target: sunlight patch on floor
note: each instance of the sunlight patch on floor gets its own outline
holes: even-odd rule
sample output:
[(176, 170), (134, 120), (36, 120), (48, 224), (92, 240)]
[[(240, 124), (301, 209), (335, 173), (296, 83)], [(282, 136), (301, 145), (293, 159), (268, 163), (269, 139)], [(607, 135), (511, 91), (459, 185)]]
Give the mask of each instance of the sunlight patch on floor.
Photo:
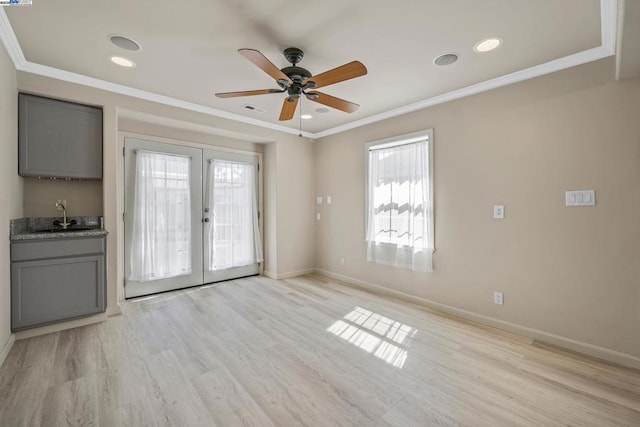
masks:
[(352, 311), (330, 326), (327, 331), (371, 354), (391, 365), (401, 369), (407, 360), (408, 352), (405, 341), (417, 333), (417, 329), (368, 310), (361, 307), (356, 307)]

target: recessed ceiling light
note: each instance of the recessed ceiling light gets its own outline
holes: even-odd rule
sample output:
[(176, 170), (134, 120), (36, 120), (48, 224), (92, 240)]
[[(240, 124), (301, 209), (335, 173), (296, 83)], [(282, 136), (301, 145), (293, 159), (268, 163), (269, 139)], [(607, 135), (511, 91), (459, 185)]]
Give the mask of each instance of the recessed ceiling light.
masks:
[(501, 45), (503, 40), (498, 37), (488, 38), (483, 40), (479, 42), (474, 46), (474, 51), (482, 53), (492, 51)]
[(126, 50), (133, 51), (137, 51), (141, 50), (141, 45), (136, 41), (126, 37), (118, 35), (110, 35), (109, 38), (112, 43), (118, 47)]
[(307, 114), (303, 114), (302, 116), (301, 114), (301, 119), (307, 120), (312, 118), (312, 115)]
[(328, 108), (324, 107), (320, 107), (315, 110), (318, 113), (322, 113), (320, 114), (327, 113), (330, 111)]
[(439, 56), (434, 59), (434, 63), (437, 65), (441, 66), (445, 66), (450, 65), (454, 63), (458, 60), (459, 56), (457, 54), (453, 53), (447, 53)]
[(118, 65), (123, 67), (132, 68), (136, 66), (136, 65), (133, 61), (123, 57), (117, 56), (111, 56), (110, 58), (112, 62)]

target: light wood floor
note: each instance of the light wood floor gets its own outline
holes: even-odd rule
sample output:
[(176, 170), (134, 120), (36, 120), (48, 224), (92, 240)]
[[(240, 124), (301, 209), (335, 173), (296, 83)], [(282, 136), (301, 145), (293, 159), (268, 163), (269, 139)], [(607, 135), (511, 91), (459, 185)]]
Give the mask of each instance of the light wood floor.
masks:
[(39, 426), (93, 425), (110, 426), (456, 426), (640, 426), (640, 373), (533, 343), (524, 338), (467, 323), (400, 301), (367, 293), (320, 277), (310, 276), (282, 281), (256, 277), (124, 303), (124, 314), (99, 324), (16, 342), (0, 372), (0, 426)]

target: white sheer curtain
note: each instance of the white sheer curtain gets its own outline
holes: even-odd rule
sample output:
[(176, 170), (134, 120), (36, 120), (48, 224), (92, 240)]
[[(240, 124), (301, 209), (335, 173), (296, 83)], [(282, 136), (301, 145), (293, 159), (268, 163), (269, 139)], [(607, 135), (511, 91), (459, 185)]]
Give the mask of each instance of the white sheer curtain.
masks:
[(131, 270), (129, 280), (143, 282), (191, 274), (191, 211), (190, 188), (190, 165), (191, 159), (188, 157), (140, 151), (136, 151), (135, 193), (132, 237)]
[(219, 160), (212, 160), (209, 164), (208, 177), (208, 205), (211, 215), (211, 222), (208, 235), (209, 243), (209, 259), (205, 261), (210, 271), (218, 270), (249, 265), (263, 261), (262, 247), (258, 223), (258, 208), (257, 203), (255, 165), (243, 163)]
[(371, 147), (369, 153), (368, 189), (367, 246), (367, 261), (425, 272), (432, 271), (432, 255), (434, 246), (432, 204), (430, 190), (429, 152), (428, 139), (422, 141), (381, 148)]

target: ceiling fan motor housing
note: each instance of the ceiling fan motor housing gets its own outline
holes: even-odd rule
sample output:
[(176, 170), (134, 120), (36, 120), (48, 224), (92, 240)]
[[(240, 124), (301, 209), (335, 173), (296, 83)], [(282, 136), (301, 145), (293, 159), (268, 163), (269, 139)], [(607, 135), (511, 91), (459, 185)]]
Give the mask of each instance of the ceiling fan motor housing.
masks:
[(301, 67), (293, 66), (289, 67), (286, 67), (280, 70), (295, 83), (299, 83), (301, 84), (308, 78), (312, 77), (312, 74), (307, 70)]
[(300, 67), (293, 66), (291, 67), (286, 67), (281, 70), (293, 82), (290, 86), (285, 84), (281, 85), (282, 88), (287, 90), (290, 96), (298, 97), (302, 94), (303, 90), (308, 89), (304, 82), (313, 75), (309, 71), (305, 69)]
[(293, 83), (290, 85), (283, 83), (282, 85), (280, 81), (277, 83), (284, 89), (286, 89), (289, 95), (289, 100), (292, 102), (303, 94), (303, 91), (313, 86), (305, 86), (305, 81), (313, 76), (309, 71), (304, 68), (295, 65), (300, 62), (304, 56), (304, 52), (300, 48), (291, 47), (284, 50), (284, 55), (287, 61), (293, 65), (279, 70), (288, 77)]

